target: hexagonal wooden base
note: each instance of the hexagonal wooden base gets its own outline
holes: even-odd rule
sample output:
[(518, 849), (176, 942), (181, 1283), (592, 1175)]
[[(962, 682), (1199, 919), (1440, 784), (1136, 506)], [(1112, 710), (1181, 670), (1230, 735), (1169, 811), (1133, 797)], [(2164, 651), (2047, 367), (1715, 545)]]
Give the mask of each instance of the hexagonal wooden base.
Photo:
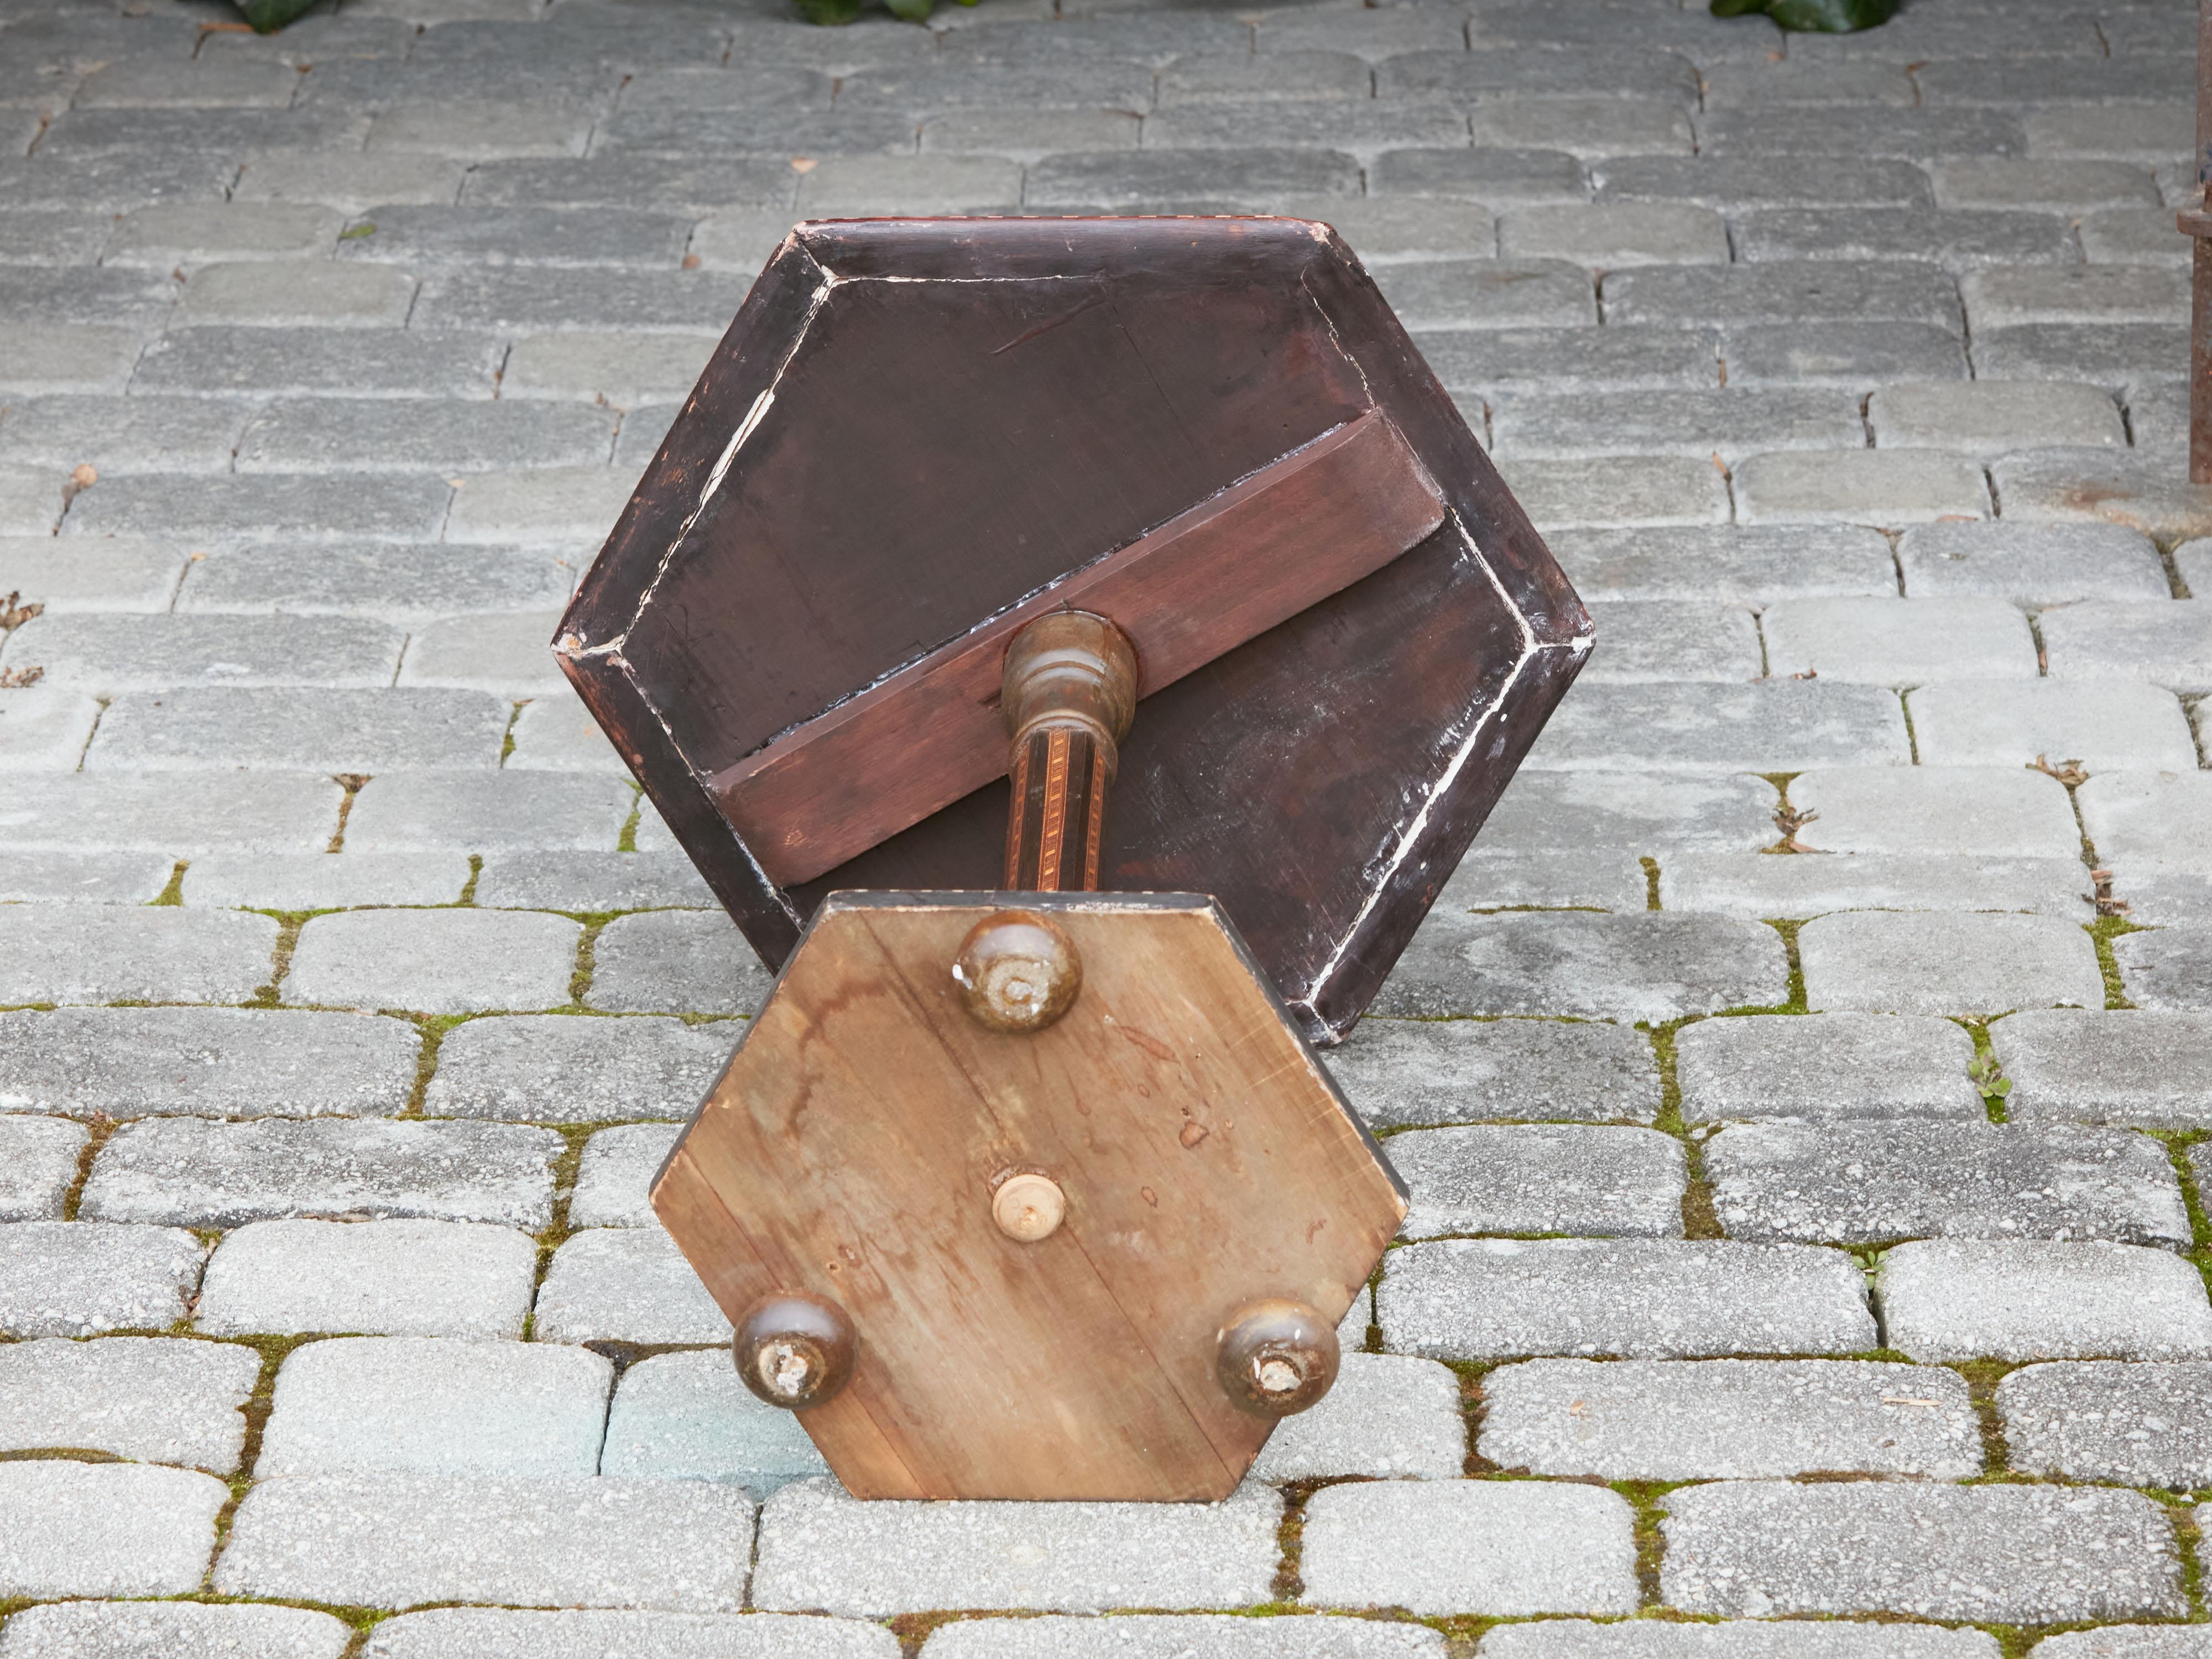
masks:
[[(654, 1183), (654, 1208), (732, 1320), (769, 1290), (806, 1291), (836, 1299), (858, 1329), (860, 1358), (849, 1388), (799, 1417), (848, 1490), (872, 1498), (1219, 1499), (1236, 1487), (1271, 1426), (1231, 1407), (1214, 1376), (1217, 1333), (1231, 1313), (1259, 1297), (1292, 1297), (1340, 1322), (1406, 1213), (1404, 1192), (1210, 899), (1186, 895), (842, 893), (827, 899), (731, 1062)], [(1074, 939), (1085, 968), (1082, 993), (1059, 1023), (1030, 1036), (988, 1031), (966, 1012), (950, 968), (964, 934), (986, 915), (1014, 907), (1047, 912)], [(1047, 1173), (1066, 1194), (1066, 1221), (1040, 1243), (1015, 1243), (992, 1219), (994, 1183), (1024, 1169)]]

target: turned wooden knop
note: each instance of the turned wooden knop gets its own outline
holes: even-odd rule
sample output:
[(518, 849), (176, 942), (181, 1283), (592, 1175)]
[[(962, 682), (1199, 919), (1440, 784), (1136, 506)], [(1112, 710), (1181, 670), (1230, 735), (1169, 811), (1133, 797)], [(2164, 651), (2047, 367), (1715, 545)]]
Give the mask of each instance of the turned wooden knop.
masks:
[(1003, 673), (1001, 707), (1012, 742), (1010, 769), (1012, 787), (1005, 860), (1005, 887), (1011, 890), (1096, 890), (1105, 799), (1134, 709), (1139, 672), (1134, 649), (1121, 630), (1101, 617), (1069, 610), (1042, 617), (1017, 633), (1008, 649)]

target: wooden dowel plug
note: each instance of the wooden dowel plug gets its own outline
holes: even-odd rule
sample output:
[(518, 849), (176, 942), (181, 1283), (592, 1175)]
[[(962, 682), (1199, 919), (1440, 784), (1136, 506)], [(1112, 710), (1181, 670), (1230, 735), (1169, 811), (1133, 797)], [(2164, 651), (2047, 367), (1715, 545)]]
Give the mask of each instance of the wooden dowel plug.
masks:
[(1010, 767), (1012, 788), (1005, 860), (1005, 886), (1011, 890), (1096, 890), (1105, 799), (1134, 709), (1138, 669), (1133, 647), (1114, 623), (1085, 611), (1058, 611), (1039, 618), (1017, 634), (1008, 649), (1002, 684), (1001, 708), (1012, 740)]
[(1219, 1333), (1216, 1376), (1231, 1404), (1254, 1416), (1280, 1418), (1304, 1411), (1324, 1397), (1336, 1379), (1340, 1350), (1335, 1330), (1310, 1306), (1290, 1299), (1267, 1299), (1249, 1304), (1234, 1314)]
[(1000, 1183), (993, 1196), (992, 1208), (994, 1223), (1005, 1235), (1020, 1243), (1038, 1243), (1055, 1232), (1065, 1218), (1066, 1201), (1062, 1188), (1048, 1176), (1032, 1171), (1022, 1171), (1012, 1175)]
[(737, 1325), (732, 1349), (740, 1378), (755, 1395), (773, 1406), (797, 1410), (826, 1402), (842, 1390), (851, 1378), (858, 1341), (844, 1310), (829, 1299), (802, 1293), (772, 1293), (754, 1303)]

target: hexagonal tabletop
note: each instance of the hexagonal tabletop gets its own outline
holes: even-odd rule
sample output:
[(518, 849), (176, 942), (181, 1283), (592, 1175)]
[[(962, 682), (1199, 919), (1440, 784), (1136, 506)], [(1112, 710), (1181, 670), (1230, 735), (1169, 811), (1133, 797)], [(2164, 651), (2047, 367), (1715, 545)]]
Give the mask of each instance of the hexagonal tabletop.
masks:
[[(777, 747), (875, 707), (902, 675), (1121, 572), (1117, 599), (1087, 604), (1129, 628), (1148, 676), (1176, 621), (1204, 633), (1170, 683), (1145, 687), (1106, 822), (1101, 886), (1216, 894), (1309, 1036), (1332, 1041), (1357, 1019), (1584, 658), (1589, 618), (1565, 578), (1364, 270), (1328, 227), (1290, 219), (864, 220), (799, 225), (764, 270), (561, 625), (559, 659), (679, 839), (766, 961), (781, 963), (823, 896), (837, 889), (984, 889), (998, 883), (1006, 784), (882, 744), (855, 763), (817, 767), (806, 809), (757, 793)], [(997, 685), (977, 675), (942, 691), (939, 711), (974, 719)], [(1169, 574), (1129, 576), (1131, 559), (1165, 545)], [(1148, 603), (1164, 622), (1148, 636), (1116, 606)]]
[[(843, 1307), (859, 1339), (854, 1379), (840, 1395), (797, 1415), (844, 1484), (859, 1496), (1217, 1499), (1234, 1490), (1272, 1425), (1232, 1407), (1214, 1376), (1218, 1332), (1237, 1310), (1266, 1297), (1304, 1301), (1333, 1324), (1342, 1319), (1407, 1211), (1395, 1176), (1291, 1024), (1216, 907), (1197, 895), (844, 894), (828, 899), (653, 1189), (655, 1209), (732, 1322), (769, 1291), (824, 1296)], [(969, 1017), (950, 969), (967, 930), (1009, 901), (1049, 913), (1081, 952), (1083, 988), (1066, 1015), (1035, 1035), (998, 1034)], [(993, 1221), (994, 1182), (1029, 1169), (1048, 1174), (1066, 1194), (1066, 1218), (1048, 1237), (1019, 1243)]]

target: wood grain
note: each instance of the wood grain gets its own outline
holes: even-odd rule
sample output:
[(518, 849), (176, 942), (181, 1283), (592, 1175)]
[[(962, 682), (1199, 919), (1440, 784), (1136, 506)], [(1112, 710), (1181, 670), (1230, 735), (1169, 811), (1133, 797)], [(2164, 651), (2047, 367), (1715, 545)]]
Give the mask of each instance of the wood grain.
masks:
[(1127, 635), (1139, 652), (1139, 696), (1150, 696), (1396, 558), (1436, 530), (1443, 513), (1436, 487), (1387, 417), (1371, 410), (1189, 508), (1156, 530), (1084, 567), (836, 708), (800, 725), (711, 781), (724, 812), (777, 883), (801, 883), (831, 869), (1006, 773), (1007, 752), (999, 708), (1000, 672), (1008, 642), (1025, 624), (1053, 610), (1073, 607), (1109, 617)]
[[(1060, 1021), (1034, 1036), (998, 1036), (968, 1018), (947, 969), (963, 936), (1006, 895), (842, 894), (825, 905), (769, 1001), (653, 1185), (654, 1208), (726, 1312), (775, 1290), (835, 1298), (859, 1332), (854, 1381), (835, 1401), (798, 1414), (840, 1479), (860, 1497), (1218, 1500), (1234, 1489), (1270, 1426), (1232, 1407), (1214, 1377), (1218, 1328), (1238, 1308), (1267, 1296), (1302, 1300), (1338, 1322), (1403, 1218), (1406, 1200), (1385, 1159), (1302, 1043), (1217, 908), (1189, 895), (1021, 895), (1070, 933), (1085, 963), (1083, 994)], [(1066, 1194), (1064, 1222), (1035, 1243), (1008, 1239), (993, 1219), (993, 1182), (1012, 1168), (1045, 1173)]]

